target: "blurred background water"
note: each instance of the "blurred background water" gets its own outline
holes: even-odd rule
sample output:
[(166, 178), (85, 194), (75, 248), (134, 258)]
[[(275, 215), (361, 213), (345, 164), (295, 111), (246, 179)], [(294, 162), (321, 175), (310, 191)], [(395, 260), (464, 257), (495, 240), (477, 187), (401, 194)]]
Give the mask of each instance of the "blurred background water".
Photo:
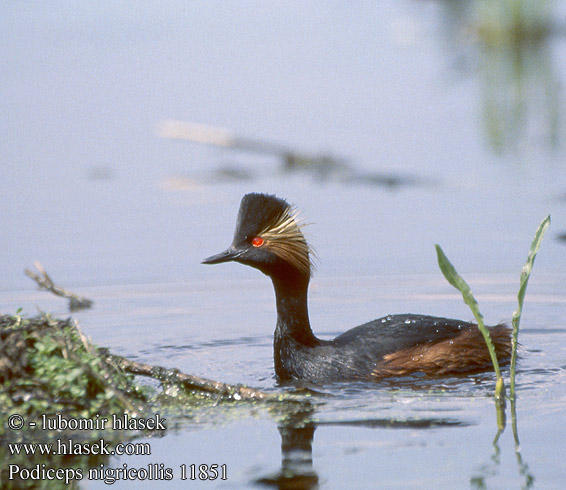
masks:
[[(489, 323), (511, 319), (520, 270), (537, 224), (550, 213), (553, 221), (537, 260), (527, 298), (521, 340), (525, 349), (519, 382), (523, 456), (539, 488), (559, 488), (566, 474), (559, 456), (564, 441), (556, 427), (564, 427), (565, 311), (566, 184), (565, 157), (566, 6), (565, 2), (393, 1), (342, 3), (194, 2), (74, 2), (49, 0), (42, 2), (6, 1), (0, 7), (0, 51), (3, 75), (0, 96), (0, 251), (0, 309), (5, 312), (68, 314), (65, 301), (38, 291), (22, 271), (38, 259), (58, 283), (95, 300), (94, 309), (73, 313), (89, 337), (119, 353), (219, 380), (275, 390), (271, 346), (275, 313), (270, 283), (256, 271), (236, 265), (203, 267), (199, 260), (225, 248), (231, 240), (239, 199), (248, 191), (272, 192), (295, 203), (310, 224), (306, 232), (319, 257), (310, 295), (312, 328), (322, 336), (331, 336), (370, 319), (390, 313), (411, 312), (468, 318), (472, 316), (438, 272), (433, 243), (438, 243), (471, 284)], [(410, 488), (515, 487), (527, 485), (509, 434), (498, 460), (490, 444), (496, 431), (489, 376), (431, 388), (433, 395), (387, 387), (336, 386), (328, 389), (330, 397), (315, 410), (316, 435), (298, 434), (312, 443), (312, 464), (302, 488)], [(212, 424), (188, 423), (155, 445), (151, 461), (228, 463), (230, 480), (216, 484), (241, 488), (257, 484), (283, 486), (268, 477), (280, 467), (280, 437), (269, 413), (220, 424), (211, 413)], [(306, 164), (290, 170), (279, 157), (159, 138), (159, 122), (173, 119), (224, 128), (240, 136), (279, 144), (309, 154), (327, 155), (345, 167)], [(336, 424), (352, 420), (445, 419), (447, 411), (459, 423), (404, 429)]]

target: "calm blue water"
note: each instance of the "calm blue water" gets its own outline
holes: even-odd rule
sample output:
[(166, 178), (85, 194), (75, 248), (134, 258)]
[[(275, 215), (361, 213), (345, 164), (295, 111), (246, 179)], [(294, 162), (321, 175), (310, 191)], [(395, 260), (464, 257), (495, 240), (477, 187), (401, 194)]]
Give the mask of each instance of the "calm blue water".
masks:
[[(557, 237), (566, 231), (565, 112), (566, 40), (558, 34), (521, 51), (485, 48), (474, 38), (474, 2), (363, 2), (353, 8), (342, 4), (237, 2), (82, 2), (48, 1), (36, 3), (8, 1), (0, 7), (0, 53), (4, 72), (0, 101), (0, 227), (0, 311), (33, 314), (40, 310), (67, 317), (66, 301), (38, 291), (22, 271), (38, 259), (59, 284), (95, 300), (95, 308), (73, 314), (88, 337), (120, 354), (213, 379), (276, 391), (271, 348), (275, 316), (271, 284), (256, 271), (237, 265), (203, 267), (199, 260), (225, 248), (231, 240), (239, 199), (248, 191), (274, 192), (296, 204), (309, 224), (306, 232), (319, 257), (310, 293), (311, 322), (316, 333), (328, 339), (350, 327), (389, 313), (413, 312), (471, 319), (471, 314), (438, 271), (434, 246), (438, 242), (471, 285), (488, 322), (509, 321), (515, 306), (518, 277), (537, 225), (549, 213), (553, 219), (535, 266), (524, 309), (517, 413), (521, 461), (517, 457), (510, 419), (497, 448), (492, 445), (497, 429), (491, 376), (416, 386), (344, 385), (325, 387), (310, 413), (295, 417), (292, 426), (280, 426), (281, 415), (260, 407), (236, 412), (220, 409), (174, 421), (167, 437), (151, 439), (152, 456), (112, 459), (111, 465), (137, 467), (162, 462), (178, 471), (179, 464), (227, 464), (228, 481), (206, 482), (209, 487), (248, 488), (291, 468), (304, 474), (307, 488), (425, 488), (507, 488), (520, 488), (533, 476), (535, 488), (561, 488), (566, 481), (563, 454), (566, 353), (566, 244)], [(394, 188), (335, 175), (323, 179), (311, 172), (284, 173), (278, 159), (158, 138), (155, 128), (164, 119), (186, 120), (226, 128), (239, 135), (281, 143), (303, 151), (329, 153), (347, 159), (352, 175), (383, 174), (411, 180)], [(304, 452), (281, 458), (281, 439), (292, 438)], [(246, 171), (243, 179), (219, 178), (220, 169)], [(145, 488), (178, 488), (178, 481), (145, 483)], [(563, 3), (556, 5), (555, 24), (562, 25), (566, 17)], [(102, 482), (82, 482), (84, 488), (106, 488)], [(114, 488), (137, 488), (139, 483), (118, 482)], [(317, 422), (300, 431), (305, 419)]]

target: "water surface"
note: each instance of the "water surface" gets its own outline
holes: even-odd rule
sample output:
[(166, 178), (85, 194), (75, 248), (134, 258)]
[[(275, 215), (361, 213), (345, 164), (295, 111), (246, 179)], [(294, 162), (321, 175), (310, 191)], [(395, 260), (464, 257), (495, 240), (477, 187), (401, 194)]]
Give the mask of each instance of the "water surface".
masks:
[[(474, 38), (474, 2), (367, 2), (356, 6), (287, 3), (277, 7), (260, 2), (145, 2), (134, 9), (128, 3), (48, 2), (37, 4), (10, 2), (0, 7), (4, 89), (0, 99), (2, 130), (0, 141), (1, 163), (0, 310), (69, 315), (65, 301), (37, 291), (22, 271), (38, 259), (59, 284), (95, 300), (94, 309), (74, 313), (86, 335), (119, 354), (225, 382), (242, 383), (273, 392), (282, 391), (273, 378), (272, 337), (276, 314), (269, 279), (238, 264), (204, 267), (199, 260), (225, 248), (231, 240), (239, 199), (250, 190), (274, 193), (295, 202), (311, 225), (305, 230), (319, 257), (310, 292), (310, 316), (316, 334), (327, 339), (353, 326), (390, 313), (424, 313), (470, 320), (472, 315), (438, 271), (433, 244), (438, 243), (472, 286), (488, 323), (511, 320), (520, 272), (536, 227), (548, 213), (553, 217), (529, 284), (520, 338), (523, 348), (519, 367), (517, 413), (520, 454), (515, 445), (508, 406), (508, 423), (498, 442), (492, 375), (373, 385), (354, 383), (318, 387), (311, 406), (303, 413), (283, 413), (263, 407), (233, 410), (217, 407), (196, 415), (173, 418), (167, 436), (151, 439), (152, 456), (111, 459), (111, 465), (137, 467), (162, 462), (178, 471), (179, 464), (227, 464), (228, 481), (190, 482), (192, 486), (244, 488), (266, 485), (285, 487), (285, 473), (300, 474), (302, 488), (520, 488), (560, 488), (566, 480), (563, 452), (566, 352), (564, 242), (556, 238), (566, 231), (566, 173), (564, 169), (564, 97), (566, 42), (558, 33), (526, 49), (485, 47)], [(273, 158), (160, 139), (154, 134), (157, 122), (172, 118), (220, 126), (242, 135), (281, 143), (308, 152), (326, 152), (345, 158), (355, 179), (306, 171), (289, 173)], [(114, 488), (175, 488), (176, 482), (115, 483)], [(560, 3), (552, 20), (560, 26), (566, 12)], [(397, 178), (401, 185), (384, 185), (375, 175)], [(103, 482), (83, 482), (83, 488), (106, 488)]]

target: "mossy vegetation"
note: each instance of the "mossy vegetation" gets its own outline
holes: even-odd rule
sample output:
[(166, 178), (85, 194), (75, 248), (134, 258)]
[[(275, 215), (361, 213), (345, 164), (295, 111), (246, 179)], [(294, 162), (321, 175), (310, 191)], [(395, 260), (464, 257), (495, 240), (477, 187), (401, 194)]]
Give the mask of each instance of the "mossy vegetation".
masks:
[[(7, 431), (6, 422), (11, 415), (16, 413), (24, 417), (49, 416), (59, 414), (63, 417), (76, 418), (89, 418), (127, 413), (134, 417), (158, 411), (165, 407), (180, 407), (185, 410), (206, 404), (217, 404), (221, 402), (272, 400), (277, 397), (247, 387), (230, 385), (185, 374), (176, 370), (143, 364), (110, 354), (107, 350), (96, 347), (82, 334), (77, 323), (73, 319), (62, 320), (46, 315), (28, 319), (18, 315), (0, 315), (0, 339), (2, 346), (0, 353), (0, 437)], [(150, 377), (159, 383), (141, 383), (138, 376)]]
[[(253, 415), (257, 402), (276, 402), (268, 406), (270, 414), (276, 408), (303, 403), (299, 397), (270, 394), (238, 385), (230, 385), (182, 373), (177, 370), (143, 364), (114, 355), (93, 345), (83, 334), (75, 321), (56, 319), (48, 315), (27, 318), (17, 315), (0, 315), (0, 488), (78, 488), (79, 481), (88, 477), (92, 469), (105, 471), (112, 462), (110, 456), (119, 443), (131, 444), (135, 439), (164, 435), (163, 427), (142, 426), (140, 422), (171, 419), (175, 422), (163, 426), (167, 431), (186, 421), (194, 423), (221, 423), (232, 418)], [(94, 447), (103, 441), (108, 453), (88, 452), (82, 446)], [(62, 453), (45, 449), (59, 447), (60, 443), (69, 449)], [(50, 477), (58, 469), (63, 479)], [(104, 418), (109, 422), (100, 426), (95, 424)], [(123, 425), (115, 424), (114, 420), (124, 421)], [(16, 470), (21, 468), (23, 478)], [(145, 382), (140, 376), (151, 379)]]
[(0, 408), (0, 435), (5, 429), (5, 421), (13, 412), (25, 416), (57, 413), (74, 417), (92, 417), (96, 414), (108, 414), (128, 412), (136, 413), (143, 409), (148, 400), (148, 394), (145, 389), (134, 382), (134, 376), (126, 373), (104, 359), (82, 334), (73, 320), (59, 320), (46, 315), (30, 319), (19, 316), (1, 315), (0, 320), (0, 338), (2, 345), (0, 356)]

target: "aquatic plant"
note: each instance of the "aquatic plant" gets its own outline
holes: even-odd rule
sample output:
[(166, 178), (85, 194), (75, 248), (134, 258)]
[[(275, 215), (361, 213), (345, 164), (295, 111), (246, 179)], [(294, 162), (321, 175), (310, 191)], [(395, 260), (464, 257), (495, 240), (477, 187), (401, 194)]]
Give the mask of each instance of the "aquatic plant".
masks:
[(469, 286), (463, 278), (459, 275), (454, 267), (448, 259), (439, 245), (435, 245), (436, 249), (439, 266), (444, 276), (451, 285), (460, 291), (463, 297), (464, 301), (468, 306), (476, 319), (477, 325), (481, 332), (487, 345), (497, 379), (495, 393), (497, 399), (504, 395), (504, 384), (494, 345), (491, 339), (489, 331), (484, 323), (483, 316), (479, 310), (479, 306)]
[[(47, 315), (29, 319), (19, 316), (0, 315), (0, 338), (2, 345), (0, 356), (0, 406), (1, 410), (0, 423), (12, 413), (31, 415), (56, 413), (78, 417), (93, 417), (97, 414), (108, 414), (124, 412), (137, 413), (144, 404), (145, 394), (134, 382), (134, 376), (126, 373), (105, 361), (79, 330), (77, 324), (71, 319), (59, 320)], [(6, 426), (3, 422), (0, 426), (0, 436), (4, 431)]]
[[(505, 387), (494, 346), (487, 328), (484, 323), (478, 304), (469, 286), (456, 270), (444, 253), (440, 246), (436, 245), (437, 256), (440, 269), (449, 283), (461, 292), (465, 303), (469, 306), (476, 320), (478, 327), (482, 333), (489, 351), (496, 376), (496, 383), (495, 398), (503, 399), (505, 392)], [(521, 271), (520, 284), (518, 295), (518, 309), (513, 313), (512, 322), (513, 329), (512, 338), (512, 350), (510, 372), (510, 399), (515, 400), (515, 383), (519, 325), (527, 286), (534, 262), (542, 241), (544, 234), (550, 223), (550, 216), (547, 216), (540, 224), (535, 234), (526, 262)]]
[(524, 299), (528, 283), (535, 259), (543, 239), (544, 234), (550, 223), (550, 216), (547, 216), (540, 224), (535, 234), (526, 262), (521, 271), (520, 278), (520, 288), (517, 296), (518, 300), (518, 309), (513, 313), (512, 322), (513, 328), (512, 347), (513, 345), (510, 370), (511, 374), (510, 381), (510, 393), (511, 399), (515, 400), (515, 380), (518, 340), (518, 334)]
[[(148, 365), (111, 354), (107, 349), (99, 348), (90, 342), (73, 319), (60, 320), (47, 315), (24, 319), (18, 311), (15, 315), (0, 315), (0, 440), (7, 443), (0, 445), (0, 489), (55, 489), (80, 488), (80, 481), (93, 471), (102, 471), (109, 462), (116, 444), (163, 433), (164, 424), (147, 426), (145, 420), (185, 419), (198, 424), (212, 420), (223, 423), (230, 417), (240, 417), (244, 414), (256, 413), (249, 408), (256, 402), (273, 402), (262, 406), (283, 410), (302, 406), (304, 397), (270, 394), (239, 385), (230, 385), (182, 373), (177, 370)], [(64, 479), (55, 480), (45, 475), (56, 467)], [(152, 386), (139, 380), (139, 375), (152, 378)], [(65, 446), (61, 453), (51, 452), (52, 447), (58, 447)], [(32, 470), (39, 476), (29, 478)], [(28, 453), (28, 447), (39, 448)], [(144, 447), (149, 447), (149, 443), (140, 443)]]
[(553, 2), (549, 0), (483, 0), (477, 2), (476, 29), (481, 40), (488, 45), (494, 45), (511, 44), (516, 45), (531, 42), (537, 42), (547, 37), (551, 31), (552, 25), (552, 12)]

